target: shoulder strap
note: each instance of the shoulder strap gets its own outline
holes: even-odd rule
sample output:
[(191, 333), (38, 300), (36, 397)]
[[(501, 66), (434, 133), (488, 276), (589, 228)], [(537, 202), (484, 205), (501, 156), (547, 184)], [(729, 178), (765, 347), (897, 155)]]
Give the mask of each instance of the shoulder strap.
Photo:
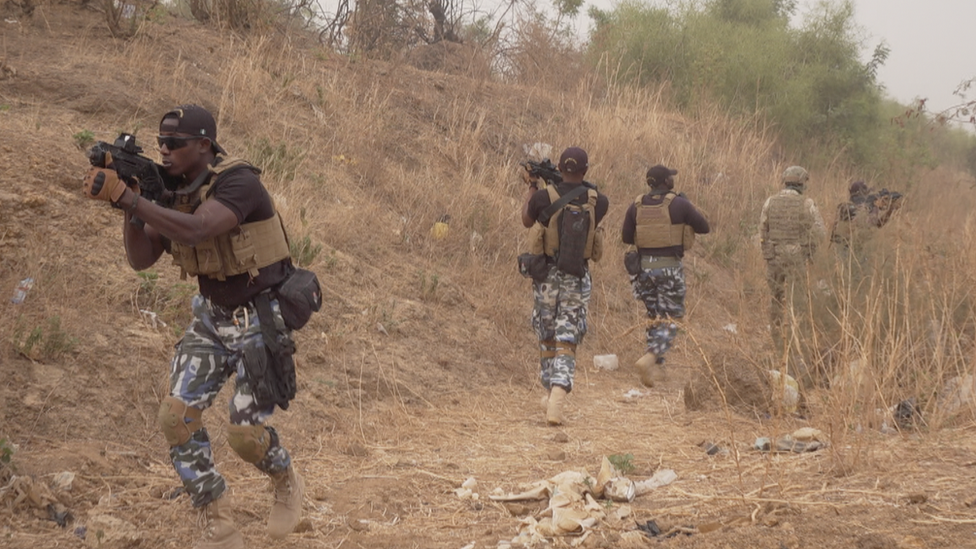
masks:
[(586, 186), (580, 185), (579, 186), (566, 193), (544, 210), (540, 215), (538, 220), (544, 225), (547, 225), (551, 217), (558, 211), (571, 201), (585, 193), (588, 189)]

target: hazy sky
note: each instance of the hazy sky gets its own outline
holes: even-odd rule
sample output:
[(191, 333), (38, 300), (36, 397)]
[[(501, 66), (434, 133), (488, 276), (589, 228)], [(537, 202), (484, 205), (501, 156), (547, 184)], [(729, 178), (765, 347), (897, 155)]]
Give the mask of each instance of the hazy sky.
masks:
[[(976, 77), (976, 33), (972, 30), (976, 22), (976, 0), (854, 0), (856, 20), (864, 32), (863, 60), (867, 61), (878, 42), (885, 41), (891, 51), (886, 63), (879, 72), (879, 79), (886, 88), (888, 95), (902, 103), (909, 104), (915, 97), (928, 97), (928, 110), (936, 112), (961, 102), (952, 95), (961, 81)], [(609, 10), (617, 3), (613, 0), (586, 0), (576, 23), (584, 33), (590, 25), (590, 19), (585, 15), (590, 5)], [(818, 4), (818, 0), (799, 0), (798, 16), (801, 18)], [(648, 4), (661, 6), (668, 5), (667, 0), (647, 0)], [(976, 100), (976, 88), (969, 97)]]

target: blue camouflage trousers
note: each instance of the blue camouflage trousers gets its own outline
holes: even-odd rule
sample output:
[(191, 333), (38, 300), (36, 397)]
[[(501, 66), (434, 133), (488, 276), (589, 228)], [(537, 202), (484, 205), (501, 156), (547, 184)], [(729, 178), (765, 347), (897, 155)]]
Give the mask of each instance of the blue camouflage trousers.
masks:
[(531, 320), (533, 328), (539, 341), (541, 378), (542, 385), (548, 390), (553, 386), (561, 386), (568, 392), (572, 390), (576, 364), (575, 357), (575, 349), (581, 342), (587, 330), (587, 306), (590, 299), (592, 280), (589, 272), (582, 278), (570, 275), (551, 265), (547, 278), (542, 282), (533, 282), (534, 306)]
[[(677, 334), (678, 326), (670, 320), (683, 318), (685, 312), (684, 303), (686, 288), (683, 267), (679, 266), (650, 269), (643, 269), (636, 275), (630, 275), (634, 297), (645, 305), (648, 318), (652, 320), (646, 331), (646, 352), (655, 354), (659, 363), (663, 362), (663, 357), (670, 348)], [(645, 261), (653, 261), (656, 259), (645, 257)]]
[[(254, 399), (246, 378), (242, 359), (245, 348), (263, 350), (263, 338), (257, 311), (252, 304), (240, 307), (228, 315), (216, 314), (218, 308), (211, 306), (203, 296), (197, 295), (192, 300), (193, 320), (176, 346), (176, 352), (171, 364), (170, 383), (170, 396), (177, 398), (189, 406), (203, 410), (210, 407), (226, 381), (236, 373), (235, 389), (229, 404), (229, 419), (233, 425), (261, 425), (272, 416), (274, 405), (260, 407)], [(203, 506), (220, 497), (226, 488), (225, 479), (216, 471), (209, 437), (205, 427), (193, 432), (188, 442), (170, 449), (172, 463), (195, 507)], [(290, 455), (280, 444), (273, 428), (267, 427), (271, 443), (264, 457), (255, 464), (258, 469), (269, 474), (281, 473), (290, 466)], [(273, 315), (279, 330), (285, 330), (277, 300), (271, 300)]]

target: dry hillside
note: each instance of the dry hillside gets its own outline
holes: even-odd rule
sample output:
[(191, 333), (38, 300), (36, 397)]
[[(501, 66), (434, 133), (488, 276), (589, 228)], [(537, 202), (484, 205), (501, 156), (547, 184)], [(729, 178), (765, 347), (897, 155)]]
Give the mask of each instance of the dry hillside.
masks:
[[(224, 441), (224, 395), (205, 417), (220, 468), (236, 493), (235, 517), (251, 547), (486, 548), (514, 538), (522, 522), (545, 507), (544, 503), (502, 505), (487, 496), (575, 469), (596, 475), (603, 456), (629, 454), (635, 480), (672, 468), (678, 480), (627, 503), (600, 502), (607, 514), (586, 537), (554, 537), (538, 546), (618, 547), (891, 549), (976, 547), (974, 426), (968, 417), (935, 406), (942, 383), (973, 368), (972, 287), (976, 261), (970, 248), (971, 181), (941, 169), (918, 176), (949, 194), (918, 193), (886, 232), (887, 277), (855, 290), (833, 285), (833, 295), (865, 295), (868, 310), (838, 307), (844, 334), (816, 344), (818, 364), (844, 375), (856, 350), (872, 368), (868, 383), (854, 373), (856, 389), (841, 393), (842, 383), (809, 391), (802, 414), (779, 413), (775, 405), (744, 410), (718, 389), (699, 411), (685, 409), (683, 383), (702, 375), (722, 389), (724, 379), (777, 367), (768, 350), (762, 261), (752, 239), (763, 199), (777, 187), (777, 174), (792, 161), (779, 154), (764, 129), (711, 112), (690, 120), (665, 108), (665, 93), (625, 91), (589, 75), (575, 89), (549, 90), (499, 84), (463, 56), (446, 73), (343, 57), (296, 37), (241, 37), (162, 14), (128, 42), (110, 38), (99, 13), (73, 3), (42, 4), (27, 18), (8, 8), (0, 25), (0, 427), (11, 463), (0, 471), (0, 546), (13, 548), (86, 547), (189, 547), (196, 534), (193, 511), (171, 466), (155, 418), (173, 347), (187, 321), (192, 288), (166, 260), (143, 274), (129, 270), (122, 249), (119, 212), (81, 197), (85, 136), (108, 141), (127, 130), (149, 144), (161, 113), (178, 103), (197, 102), (217, 113), (221, 145), (261, 166), (294, 241), (307, 241), (311, 265), (325, 285), (326, 307), (299, 335), (299, 394), (291, 408), (272, 419), (308, 483), (302, 531), (275, 543), (263, 533), (271, 496), (265, 479), (235, 457)], [(539, 141), (589, 150), (592, 178), (610, 198), (608, 258), (594, 267), (594, 296), (566, 426), (554, 430), (542, 422), (529, 284), (514, 269), (525, 235), (518, 218), (522, 187), (515, 174), (525, 145)], [(688, 315), (672, 359), (672, 382), (650, 390), (638, 387), (631, 363), (642, 353), (642, 312), (630, 294), (617, 235), (626, 205), (643, 190), (642, 171), (660, 161), (679, 168), (678, 184), (711, 218), (714, 230), (687, 258)], [(756, 436), (776, 437), (807, 426), (823, 430), (828, 446), (816, 452), (772, 454), (751, 450)], [(829, 220), (852, 174), (829, 165), (812, 169), (811, 193)], [(908, 430), (882, 429), (883, 409), (914, 395), (929, 420)], [(913, 337), (865, 340), (861, 328), (902, 323)], [(679, 535), (652, 540), (628, 533), (649, 520)], [(621, 370), (595, 370), (592, 356), (618, 354)], [(7, 298), (25, 276), (36, 280), (23, 304)], [(450, 215), (450, 234), (435, 241), (428, 230), (444, 214)], [(481, 498), (461, 499), (454, 491), (471, 476)], [(52, 510), (71, 512), (62, 528), (52, 518)], [(712, 456), (697, 445), (704, 440), (724, 449)]]

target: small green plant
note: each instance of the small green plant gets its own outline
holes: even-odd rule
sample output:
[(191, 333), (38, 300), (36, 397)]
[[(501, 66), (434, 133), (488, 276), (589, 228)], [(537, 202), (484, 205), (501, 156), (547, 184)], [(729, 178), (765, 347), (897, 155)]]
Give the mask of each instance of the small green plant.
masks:
[(434, 297), (439, 283), (439, 275), (436, 273), (431, 273), (428, 275), (424, 270), (420, 270), (418, 274), (420, 282), (420, 293), (422, 298), (426, 299)]
[(84, 149), (89, 147), (95, 143), (95, 137), (93, 132), (89, 130), (82, 130), (82, 131), (75, 133), (72, 137), (79, 148)]
[(0, 112), (6, 112), (10, 110), (11, 110), (11, 105), (7, 104), (0, 104)]
[(335, 250), (332, 250), (329, 255), (329, 256), (324, 259), (325, 268), (329, 270), (333, 269), (337, 266), (338, 262), (338, 258)]
[(306, 235), (300, 240), (290, 243), (290, 253), (300, 267), (305, 267), (311, 264), (324, 247), (320, 244), (313, 244), (309, 235)]
[(18, 321), (13, 333), (13, 347), (15, 351), (30, 359), (54, 359), (72, 351), (78, 342), (77, 338), (73, 337), (62, 329), (60, 316), (52, 316), (47, 321), (47, 327), (41, 326), (35, 326), (28, 331), (22, 316)]
[(628, 473), (633, 472), (636, 468), (633, 463), (633, 455), (628, 453), (629, 454), (616, 454), (608, 456), (608, 461), (619, 471), (623, 473)]
[(148, 293), (153, 293), (156, 291), (159, 275), (154, 271), (141, 271), (136, 274), (141, 279), (140, 286), (140, 291)]
[(261, 168), (264, 174), (271, 178), (283, 181), (290, 181), (294, 180), (298, 167), (305, 158), (306, 153), (295, 145), (289, 146), (283, 142), (276, 144), (265, 138), (261, 138), (250, 145), (248, 153), (255, 165)]
[(9, 466), (16, 451), (16, 447), (6, 438), (0, 438), (0, 464)]

